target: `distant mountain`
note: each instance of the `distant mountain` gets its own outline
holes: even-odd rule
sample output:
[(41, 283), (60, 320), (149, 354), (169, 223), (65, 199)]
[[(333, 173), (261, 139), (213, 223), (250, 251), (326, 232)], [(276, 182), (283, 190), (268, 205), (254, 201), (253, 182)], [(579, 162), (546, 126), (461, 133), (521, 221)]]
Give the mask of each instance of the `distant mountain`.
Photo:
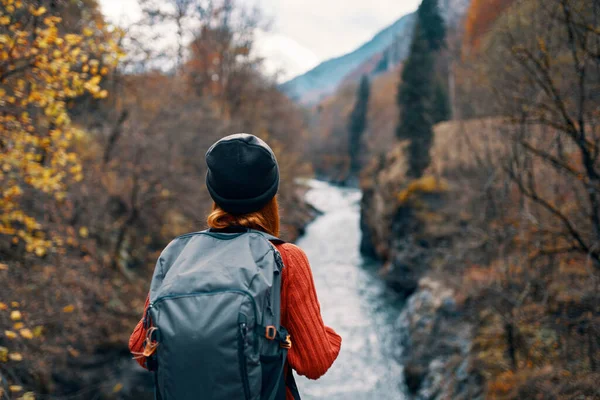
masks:
[[(415, 12), (402, 17), (392, 24), (378, 33), (369, 41), (350, 53), (324, 62), (311, 70), (281, 85), (281, 89), (293, 99), (303, 104), (313, 104), (318, 102), (326, 96), (332, 94), (343, 84), (358, 81), (363, 74), (372, 75), (391, 70), (406, 59), (412, 38), (415, 18)], [(471, 0), (440, 0), (440, 6), (444, 17), (448, 25), (455, 25), (461, 21)]]
[(402, 17), (391, 25), (378, 33), (368, 42), (364, 44), (354, 51), (345, 55), (325, 61), (306, 73), (282, 84), (281, 88), (292, 98), (304, 104), (316, 103), (324, 96), (333, 93), (345, 77), (368, 60), (387, 49), (394, 41), (398, 35), (406, 36), (407, 33), (410, 38), (414, 23), (415, 14), (411, 13)]

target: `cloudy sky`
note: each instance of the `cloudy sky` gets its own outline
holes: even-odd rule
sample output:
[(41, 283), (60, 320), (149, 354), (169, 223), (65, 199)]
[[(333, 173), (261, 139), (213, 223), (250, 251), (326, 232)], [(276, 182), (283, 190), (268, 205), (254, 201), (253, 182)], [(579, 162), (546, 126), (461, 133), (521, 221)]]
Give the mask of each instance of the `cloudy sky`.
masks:
[[(240, 3), (258, 4), (267, 18), (272, 22), (269, 32), (258, 35), (258, 52), (266, 58), (269, 71), (283, 70), (283, 80), (305, 72), (324, 60), (349, 52), (368, 40), (380, 30), (393, 22), (403, 15), (416, 9), (420, 0), (239, 0)], [(140, 15), (136, 0), (100, 0), (103, 11), (114, 24), (135, 22)]]

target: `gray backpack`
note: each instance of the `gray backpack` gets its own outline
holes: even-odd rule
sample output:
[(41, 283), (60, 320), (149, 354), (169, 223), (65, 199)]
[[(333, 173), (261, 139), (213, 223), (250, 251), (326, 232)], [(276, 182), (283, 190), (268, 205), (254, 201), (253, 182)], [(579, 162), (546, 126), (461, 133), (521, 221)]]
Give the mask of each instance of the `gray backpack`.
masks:
[[(270, 242), (283, 243), (279, 239), (262, 232), (243, 228), (227, 232), (211, 230), (183, 235), (172, 241), (162, 253), (156, 265), (150, 288), (150, 303), (145, 318), (145, 326), (151, 330), (152, 339), (158, 343), (155, 353), (147, 361), (149, 369), (155, 371), (156, 399), (167, 400), (285, 400), (284, 366), (291, 343), (286, 331), (280, 324), (281, 271), (284, 267), (280, 254)], [(292, 370), (286, 375), (293, 381)], [(292, 386), (296, 396), (295, 384), (287, 382)]]

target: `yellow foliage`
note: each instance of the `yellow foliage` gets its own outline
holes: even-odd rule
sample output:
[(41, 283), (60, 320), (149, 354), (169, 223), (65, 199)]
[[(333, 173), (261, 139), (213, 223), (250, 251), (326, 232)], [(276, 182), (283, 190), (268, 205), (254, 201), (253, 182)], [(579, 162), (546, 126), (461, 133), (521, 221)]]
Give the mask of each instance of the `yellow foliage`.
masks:
[(45, 7), (40, 7), (37, 9), (36, 9), (32, 7), (30, 9), (31, 14), (34, 16), (38, 17), (46, 13), (46, 11), (47, 11)]
[(2, 362), (4, 363), (8, 361), (8, 352), (9, 354), (8, 348), (0, 346), (0, 362)]
[(8, 357), (9, 357), (9, 360), (17, 362), (19, 362), (23, 360), (23, 356), (19, 353), (10, 353)]
[(24, 328), (25, 329), (21, 329), (19, 332), (22, 337), (26, 339), (33, 339), (33, 334), (30, 329)]
[(39, 337), (43, 334), (43, 330), (44, 330), (43, 326), (37, 326), (33, 329), (33, 333), (34, 337)]
[(72, 305), (68, 305), (63, 308), (63, 312), (68, 313), (70, 313), (74, 311), (75, 307)]
[(10, 316), (11, 320), (16, 321), (17, 321), (21, 320), (22, 316), (20, 311), (16, 310), (12, 311)]
[(79, 235), (83, 238), (87, 238), (89, 233), (88, 229), (85, 227), (81, 227), (79, 231)]
[(23, 390), (22, 386), (18, 385), (10, 385), (9, 387), (9, 391), (12, 392), (19, 392)]
[(5, 332), (5, 336), (9, 339), (14, 339), (18, 336), (17, 335), (16, 333), (12, 331), (6, 330)]
[(397, 198), (400, 204), (404, 204), (414, 195), (418, 193), (440, 193), (448, 190), (448, 185), (444, 180), (436, 178), (432, 176), (426, 176), (419, 179), (412, 181), (408, 186), (397, 195)]
[[(27, 251), (42, 257), (55, 245), (54, 238), (48, 238), (41, 223), (25, 212), (21, 204), (25, 195), (29, 198), (43, 194), (58, 200), (62, 200), (70, 182), (81, 180), (82, 174), (79, 158), (70, 149), (74, 139), (83, 135), (73, 124), (68, 113), (68, 101), (87, 92), (101, 99), (108, 95), (100, 86), (102, 76), (96, 67), (93, 73), (84, 72), (82, 66), (93, 53), (96, 65), (101, 64), (104, 73), (115, 66), (121, 54), (115, 41), (103, 27), (86, 28), (80, 33), (62, 34), (58, 28), (61, 18), (48, 14), (46, 7), (29, 8), (29, 14), (18, 11), (16, 7), (4, 7), (0, 22), (0, 109), (0, 148), (4, 149), (0, 154), (0, 235), (11, 236), (13, 243), (23, 242)], [(24, 29), (23, 26), (37, 26), (37, 29)]]

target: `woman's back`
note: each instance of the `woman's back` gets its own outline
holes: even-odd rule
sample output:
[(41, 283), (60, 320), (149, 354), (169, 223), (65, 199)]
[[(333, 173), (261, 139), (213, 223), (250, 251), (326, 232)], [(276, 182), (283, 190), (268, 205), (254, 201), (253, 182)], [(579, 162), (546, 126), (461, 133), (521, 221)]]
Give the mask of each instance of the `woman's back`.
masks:
[[(238, 134), (224, 138), (213, 145), (206, 154), (208, 170), (206, 184), (214, 203), (207, 221), (211, 231), (222, 232), (208, 236), (220, 236), (229, 233), (249, 232), (262, 240), (257, 248), (262, 248), (253, 260), (239, 260), (229, 263), (237, 255), (254, 253), (236, 247), (225, 249), (225, 241), (203, 242), (202, 251), (195, 251), (191, 257), (177, 255), (172, 259), (184, 266), (167, 272), (163, 265), (171, 266), (169, 260), (159, 259), (151, 294), (155, 300), (155, 291), (170, 272), (168, 291), (176, 281), (182, 282), (182, 287), (188, 287), (187, 279), (209, 288), (231, 276), (244, 277), (254, 271), (260, 274), (270, 271), (264, 278), (277, 289), (272, 293), (281, 293), (279, 314), (281, 324), (264, 327), (256, 312), (256, 303), (245, 312), (241, 307), (237, 319), (242, 337), (238, 342), (240, 359), (231, 363), (240, 363), (242, 377), (252, 375), (260, 379), (251, 386), (261, 388), (260, 376), (245, 370), (247, 353), (253, 353), (251, 359), (259, 360), (256, 350), (274, 347), (272, 340), (277, 340), (277, 353), (283, 354), (276, 370), (268, 373), (274, 377), (275, 386), (265, 382), (266, 371), (263, 367), (261, 397), (272, 400), (284, 398), (283, 384), (287, 387), (285, 396), (287, 400), (299, 398), (290, 368), (311, 379), (316, 379), (323, 375), (335, 361), (340, 350), (341, 337), (323, 323), (312, 274), (306, 255), (299, 247), (275, 240), (279, 233), (279, 213), (276, 195), (279, 184), (279, 171), (275, 155), (266, 143), (252, 135)], [(205, 348), (197, 358), (202, 359), (204, 355), (216, 353), (219, 347), (229, 348), (230, 340), (218, 340), (219, 336), (207, 336), (203, 330), (210, 326), (209, 331), (215, 332), (212, 317), (207, 319), (202, 310), (221, 308), (216, 297), (203, 296), (196, 302), (189, 299), (183, 308), (197, 317), (182, 320), (187, 327), (182, 333), (168, 329), (172, 345), (165, 345), (161, 353), (160, 344), (153, 337), (152, 318), (140, 320), (130, 339), (130, 349), (142, 366), (148, 367), (147, 355), (153, 353), (152, 360), (161, 359), (153, 354), (169, 354), (174, 344), (183, 351), (181, 358), (186, 359), (186, 346), (196, 350)], [(190, 375), (190, 380), (204, 369), (206, 373), (199, 376), (204, 396), (220, 399), (228, 390), (240, 398), (254, 398), (246, 381), (243, 391), (230, 387), (231, 381), (213, 394), (206, 391), (215, 389), (215, 380), (222, 380), (221, 369), (215, 371), (212, 363), (193, 370), (175, 362), (163, 367), (162, 380), (168, 385), (165, 374), (177, 378), (182, 375)], [(275, 247), (284, 264), (280, 280), (273, 278), (282, 267), (273, 269), (272, 258), (266, 268), (252, 269), (251, 265), (262, 264), (273, 250), (267, 241), (269, 237)], [(144, 313), (171, 320), (174, 316), (181, 317), (182, 305), (175, 305), (173, 313), (154, 311), (147, 300)], [(241, 289), (222, 291), (218, 293), (246, 293), (246, 288), (253, 287), (251, 280), (236, 286)], [(265, 345), (251, 346), (247, 342), (255, 343), (254, 335), (260, 331), (264, 332), (257, 339)], [(274, 356), (260, 353), (260, 364), (265, 367), (268, 359)], [(263, 300), (270, 297), (271, 289), (265, 287)], [(270, 319), (279, 315), (270, 311)], [(285, 335), (287, 329), (293, 344)], [(189, 294), (195, 296), (202, 294), (196, 291)], [(184, 397), (190, 394), (185, 391), (180, 394)], [(231, 378), (239, 381), (239, 376)]]

